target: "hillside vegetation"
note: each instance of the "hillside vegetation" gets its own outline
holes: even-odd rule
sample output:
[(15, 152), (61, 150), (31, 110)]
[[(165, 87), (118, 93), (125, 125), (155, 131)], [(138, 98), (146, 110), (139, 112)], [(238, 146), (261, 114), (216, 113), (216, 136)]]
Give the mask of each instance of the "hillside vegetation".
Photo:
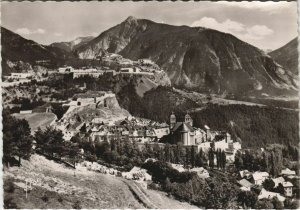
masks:
[[(268, 144), (277, 143), (286, 145), (291, 144), (297, 146), (299, 139), (298, 135), (299, 131), (299, 124), (298, 111), (287, 110), (279, 108), (271, 107), (250, 106), (239, 104), (223, 105), (211, 104), (202, 105), (202, 110), (197, 112), (191, 113), (196, 127), (204, 128), (204, 125), (208, 125), (213, 130), (224, 130), (230, 133), (237, 138), (242, 139), (242, 147), (262, 147)], [(175, 112), (179, 120), (183, 119), (185, 112), (190, 109), (201, 106), (193, 101), (175, 92), (171, 88), (159, 87), (150, 91), (146, 92), (143, 98), (138, 97), (129, 90), (123, 89), (122, 94), (120, 105), (127, 109), (131, 114), (163, 122), (168, 122), (171, 111)], [(127, 100), (124, 104), (125, 97)]]

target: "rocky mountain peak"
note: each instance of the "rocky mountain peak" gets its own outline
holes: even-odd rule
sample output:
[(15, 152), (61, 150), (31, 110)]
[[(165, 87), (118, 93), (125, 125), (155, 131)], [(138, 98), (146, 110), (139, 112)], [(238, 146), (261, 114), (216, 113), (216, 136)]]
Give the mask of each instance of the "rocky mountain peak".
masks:
[(128, 19), (125, 20), (125, 22), (129, 22), (136, 21), (138, 19), (133, 16), (130, 16), (126, 18)]

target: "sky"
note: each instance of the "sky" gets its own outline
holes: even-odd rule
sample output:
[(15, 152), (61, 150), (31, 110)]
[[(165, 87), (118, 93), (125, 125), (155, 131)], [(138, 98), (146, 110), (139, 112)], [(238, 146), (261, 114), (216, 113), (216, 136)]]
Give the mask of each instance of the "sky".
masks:
[(214, 29), (235, 35), (240, 39), (262, 49), (276, 49), (282, 46), (297, 36), (297, 2), (228, 2), (224, 1), (214, 2), (205, 1), (201, 2), (121, 2), (100, 2), (95, 1), (91, 2), (1, 2), (1, 25), (12, 31), (17, 33), (24, 37), (35, 41), (42, 44), (48, 44), (61, 41), (70, 41), (80, 36), (97, 36), (102, 32), (125, 20), (129, 16), (133, 16), (137, 18), (149, 19), (160, 23), (164, 23), (172, 25), (185, 25), (193, 27), (200, 26)]

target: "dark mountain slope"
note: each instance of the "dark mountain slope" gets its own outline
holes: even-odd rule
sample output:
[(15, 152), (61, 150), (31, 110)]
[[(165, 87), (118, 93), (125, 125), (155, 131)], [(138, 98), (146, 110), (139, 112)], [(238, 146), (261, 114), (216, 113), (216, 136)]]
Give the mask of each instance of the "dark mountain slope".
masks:
[(270, 56), (277, 62), (285, 68), (293, 72), (293, 73), (298, 75), (298, 42), (297, 38), (295, 38), (285, 45), (280, 48), (269, 53)]
[(42, 45), (35, 42), (31, 40), (28, 40), (13, 32), (5, 28), (1, 27), (1, 43), (2, 51), (1, 49), (2, 61), (2, 65), (3, 75), (7, 75), (12, 71), (29, 70), (27, 69), (21, 69), (25, 67), (30, 68), (31, 65), (35, 65), (37, 64), (41, 65), (45, 65), (49, 67), (53, 67), (60, 61), (71, 57), (71, 55), (65, 51), (61, 49), (55, 47)]
[(79, 47), (87, 43), (93, 39), (95, 37), (91, 36), (86, 36), (88, 37), (79, 37), (72, 41), (68, 42), (56, 42), (51, 44), (50, 46), (59, 48), (64, 50), (68, 52), (72, 52), (72, 51), (77, 49)]
[(94, 58), (102, 54), (104, 50), (119, 53), (125, 57), (135, 60), (142, 58), (149, 58), (166, 70), (172, 82), (175, 86), (191, 88), (203, 91), (208, 91), (216, 93), (253, 94), (255, 95), (263, 93), (274, 94), (296, 94), (297, 90), (296, 77), (293, 73), (282, 68), (269, 56), (259, 49), (244, 42), (229, 34), (222, 33), (214, 30), (199, 27), (177, 26), (156, 23), (148, 20), (140, 19), (129, 17), (125, 21), (106, 31), (85, 45), (76, 50), (77, 55), (81, 58)]

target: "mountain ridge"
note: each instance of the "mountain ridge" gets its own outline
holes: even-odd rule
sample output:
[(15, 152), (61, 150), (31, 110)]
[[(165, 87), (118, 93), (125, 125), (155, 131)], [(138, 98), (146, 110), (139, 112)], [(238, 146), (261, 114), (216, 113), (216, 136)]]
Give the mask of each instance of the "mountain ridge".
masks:
[(55, 67), (63, 60), (70, 58), (72, 55), (61, 49), (52, 46), (42, 45), (32, 40), (27, 39), (1, 26), (1, 43), (2, 51), (1, 49), (2, 63), (2, 74), (5, 75), (15, 71), (24, 71), (32, 69), (34, 65), (38, 65), (39, 62), (51, 68)]
[(290, 69), (293, 73), (298, 75), (298, 38), (296, 37), (283, 46), (269, 53), (270, 56), (277, 62), (285, 68)]
[(175, 86), (216, 93), (251, 94), (276, 94), (279, 89), (280, 94), (285, 94), (291, 92), (296, 95), (297, 89), (297, 79), (294, 73), (278, 64), (268, 55), (261, 50), (237, 38), (233, 35), (202, 27), (176, 26), (154, 22), (146, 19), (139, 19), (132, 17), (128, 17), (125, 21), (103, 32), (98, 36), (86, 44), (78, 48), (75, 53), (80, 59), (92, 59), (102, 55), (106, 51), (120, 54), (124, 57), (134, 60), (142, 58), (149, 58), (165, 69), (172, 82)]
[(96, 37), (93, 36), (80, 36), (82, 37), (78, 37), (71, 41), (67, 42), (55, 42), (49, 45), (51, 46), (59, 48), (64, 50), (68, 52), (71, 52), (75, 50), (79, 47), (87, 43)]

